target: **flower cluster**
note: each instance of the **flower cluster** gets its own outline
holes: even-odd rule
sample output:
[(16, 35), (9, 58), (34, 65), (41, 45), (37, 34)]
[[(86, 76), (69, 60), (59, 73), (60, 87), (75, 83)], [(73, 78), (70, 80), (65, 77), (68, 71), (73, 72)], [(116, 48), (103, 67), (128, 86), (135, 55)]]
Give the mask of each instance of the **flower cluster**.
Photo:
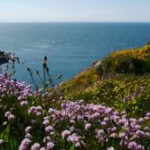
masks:
[[(83, 100), (75, 102), (66, 102), (62, 103), (60, 111), (53, 108), (49, 108), (48, 115), (44, 117), (42, 123), (44, 126), (45, 131), (45, 135), (43, 139), (43, 146), (41, 149), (50, 150), (54, 148), (58, 149), (65, 148), (69, 145), (73, 145), (77, 148), (84, 149), (84, 148), (88, 149), (88, 147), (93, 145), (102, 149), (115, 149), (112, 144), (110, 148), (106, 146), (114, 141), (120, 142), (118, 146), (121, 149), (125, 147), (132, 150), (144, 150), (145, 148), (142, 142), (144, 140), (150, 140), (150, 127), (142, 127), (142, 123), (150, 120), (150, 113), (147, 113), (145, 117), (137, 119), (135, 118), (127, 118), (126, 112), (119, 113), (112, 108), (106, 107), (102, 105), (89, 104), (85, 104)], [(40, 145), (34, 142), (31, 149), (40, 150)]]
[[(63, 101), (63, 99), (58, 107), (51, 107), (48, 100), (47, 106), (43, 105), (46, 102), (39, 99), (39, 94), (36, 98), (36, 94), (33, 95), (31, 90), (29, 86), (25, 86), (25, 83), (21, 83), (11, 80), (7, 76), (0, 75), (0, 106), (1, 110), (0, 117), (0, 123), (3, 125), (0, 128), (0, 149), (7, 148), (5, 149), (10, 149), (9, 146), (14, 147), (14, 142), (16, 147), (13, 149), (26, 150), (30, 149), (33, 150), (42, 150), (65, 149), (91, 149), (91, 147), (98, 149), (106, 149), (110, 150), (121, 149), (140, 150), (149, 149), (150, 133), (150, 128), (149, 124), (150, 118), (150, 114), (148, 111), (144, 118), (134, 118), (128, 117), (127, 112), (118, 112), (113, 108), (98, 104), (87, 104), (82, 100), (74, 102), (70, 101)], [(50, 102), (54, 103), (56, 102), (52, 101)], [(10, 138), (13, 137), (13, 140)]]
[(27, 126), (29, 127), (26, 127), (25, 132), (26, 134), (24, 139), (23, 139), (19, 148), (19, 150), (24, 150), (28, 149), (29, 144), (31, 143), (32, 135), (30, 134), (31, 126)]
[(3, 97), (8, 96), (8, 95), (17, 97), (19, 101), (21, 101), (26, 100), (28, 96), (30, 96), (32, 92), (30, 86), (31, 85), (27, 86), (26, 87), (25, 82), (19, 82), (12, 80), (6, 75), (4, 75), (0, 74), (0, 96)]
[(15, 116), (12, 114), (10, 113), (12, 112), (8, 111), (5, 113), (5, 117), (10, 121), (15, 119)]
[(28, 113), (33, 115), (40, 116), (41, 116), (42, 112), (42, 107), (40, 106), (34, 106), (30, 107), (30, 109), (28, 111)]
[(32, 91), (30, 87), (25, 85), (25, 82), (18, 82), (14, 80), (12, 80), (6, 75), (4, 75), (0, 74), (0, 108), (1, 106), (2, 113), (1, 113), (4, 117), (0, 119), (0, 122), (6, 121), (5, 119), (9, 120), (9, 121), (13, 120), (17, 117), (14, 112), (17, 111), (18, 108), (24, 106), (28, 105), (28, 96), (29, 98), (32, 94)]

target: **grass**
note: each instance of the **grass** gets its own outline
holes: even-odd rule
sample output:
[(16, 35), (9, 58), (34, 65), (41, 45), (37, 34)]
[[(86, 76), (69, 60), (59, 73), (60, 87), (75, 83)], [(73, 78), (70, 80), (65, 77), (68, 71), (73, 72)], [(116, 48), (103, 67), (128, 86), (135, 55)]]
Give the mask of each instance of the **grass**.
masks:
[[(1, 111), (0, 116), (0, 149), (5, 150), (15, 150), (19, 148), (21, 150), (26, 150), (30, 149), (34, 150), (42, 148), (51, 149), (63, 149), (70, 150), (83, 149), (88, 150), (92, 148), (96, 150), (109, 148), (119, 150), (134, 149), (149, 149), (150, 131), (150, 89), (150, 74), (147, 68), (150, 68), (150, 45), (147, 45), (141, 48), (120, 51), (111, 54), (107, 57), (103, 59), (99, 65), (95, 65), (85, 70), (73, 78), (65, 82), (60, 85), (60, 91), (55, 91), (55, 88), (47, 89), (44, 83), (43, 90), (34, 92), (24, 83), (20, 83), (12, 80), (6, 75), (0, 75), (0, 107)], [(59, 95), (60, 93), (64, 95), (65, 100)], [(49, 72), (45, 63), (45, 71)], [(33, 71), (29, 70), (31, 76)]]
[[(121, 60), (120, 58), (131, 57), (138, 60), (142, 60), (145, 64), (144, 65), (148, 68), (150, 68), (150, 63), (149, 65), (150, 57), (150, 45), (143, 46), (145, 47), (126, 50), (115, 52), (111, 54), (107, 57), (102, 60), (102, 64), (99, 66), (94, 66), (82, 72), (72, 79), (66, 82), (61, 85), (61, 89), (64, 93), (66, 99), (74, 100), (83, 99), (88, 103), (90, 102), (99, 104), (100, 103), (115, 108), (119, 111), (123, 111), (123, 110), (127, 111), (130, 116), (138, 117), (143, 116), (145, 112), (150, 111), (150, 90), (149, 92), (150, 84), (150, 74), (146, 71), (139, 75), (134, 72), (124, 73), (117, 73), (116, 69), (119, 64)], [(100, 74), (99, 68), (102, 68), (104, 73)], [(135, 70), (139, 66), (135, 66)], [(103, 79), (100, 78), (103, 76)]]
[(60, 89), (61, 87), (61, 89), (65, 94), (66, 95), (68, 93), (79, 93), (77, 92), (83, 89), (85, 89), (89, 87), (93, 84), (100, 79), (100, 76), (99, 76), (97, 67), (91, 67), (87, 69), (76, 76), (74, 78), (67, 81), (61, 84)]
[(121, 75), (110, 79), (106, 79), (102, 81), (98, 81), (94, 83), (90, 86), (84, 89), (81, 89), (76, 92), (67, 92), (65, 93), (66, 97), (66, 99), (75, 100), (82, 99), (86, 100), (87, 103), (92, 102), (93, 103), (99, 104), (99, 103), (107, 106), (116, 108), (117, 110), (121, 111), (125, 110), (126, 111), (131, 115), (135, 117), (144, 116), (145, 112), (150, 111), (150, 90), (149, 92), (150, 84), (150, 75), (140, 76), (142, 77), (136, 76), (126, 75)]

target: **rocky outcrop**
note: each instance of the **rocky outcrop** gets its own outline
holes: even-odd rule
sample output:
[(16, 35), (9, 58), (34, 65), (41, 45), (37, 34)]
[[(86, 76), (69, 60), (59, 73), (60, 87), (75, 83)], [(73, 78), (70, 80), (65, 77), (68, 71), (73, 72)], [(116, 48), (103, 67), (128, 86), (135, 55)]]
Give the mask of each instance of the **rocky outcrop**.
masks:
[(10, 54), (3, 51), (0, 51), (0, 65), (7, 63), (8, 63), (8, 62), (10, 58)]

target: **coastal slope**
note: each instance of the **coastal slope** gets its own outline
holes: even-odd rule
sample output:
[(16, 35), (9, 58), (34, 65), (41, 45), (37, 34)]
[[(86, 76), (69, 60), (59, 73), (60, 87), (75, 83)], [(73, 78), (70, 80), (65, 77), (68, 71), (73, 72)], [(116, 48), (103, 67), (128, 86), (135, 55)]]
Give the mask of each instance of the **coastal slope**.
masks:
[(108, 56), (101, 60), (96, 62), (96, 63), (73, 78), (61, 84), (61, 90), (64, 94), (66, 99), (74, 100), (83, 99), (87, 102), (97, 103), (103, 104), (110, 107), (113, 107), (120, 111), (127, 111), (129, 115), (136, 117), (141, 116), (145, 114), (145, 112), (150, 111), (150, 90), (149, 92), (150, 84), (150, 45), (148, 44), (140, 48), (136, 48), (123, 50), (112, 53)]

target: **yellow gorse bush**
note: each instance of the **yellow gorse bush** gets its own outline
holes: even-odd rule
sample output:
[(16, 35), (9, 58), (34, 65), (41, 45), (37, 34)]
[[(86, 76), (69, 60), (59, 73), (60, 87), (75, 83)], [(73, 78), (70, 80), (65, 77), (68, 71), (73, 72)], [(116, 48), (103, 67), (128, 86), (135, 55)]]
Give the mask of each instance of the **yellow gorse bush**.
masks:
[(118, 51), (111, 53), (108, 57), (104, 58), (103, 63), (104, 67), (105, 66), (104, 70), (107, 72), (106, 70), (108, 70), (108, 72), (112, 72), (115, 71), (116, 68), (119, 64), (120, 66), (121, 60), (126, 59), (126, 62), (130, 61), (128, 60), (133, 60), (135, 59), (141, 61), (145, 63), (150, 63), (150, 45), (145, 45), (144, 47), (138, 48), (129, 49)]
[(150, 59), (150, 45), (147, 45), (141, 48), (128, 49), (115, 52), (114, 52), (108, 56), (110, 57), (108, 58), (115, 59), (122, 56), (131, 56), (139, 59), (146, 60), (146, 59)]

